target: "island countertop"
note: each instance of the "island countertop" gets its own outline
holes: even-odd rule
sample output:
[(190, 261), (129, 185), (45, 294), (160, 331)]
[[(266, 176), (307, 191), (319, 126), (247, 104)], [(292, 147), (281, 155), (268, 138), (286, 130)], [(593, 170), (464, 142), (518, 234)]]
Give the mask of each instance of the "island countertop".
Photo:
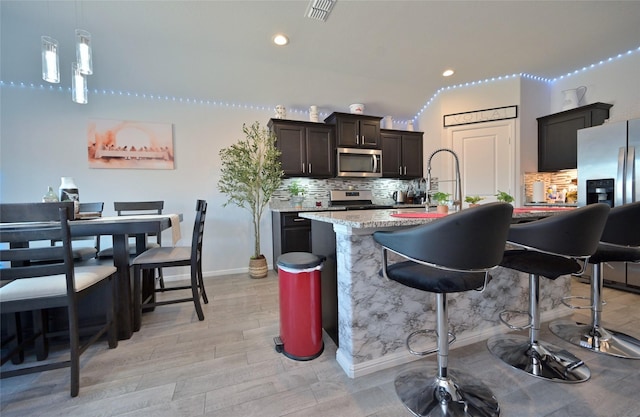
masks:
[[(382, 262), (381, 247), (372, 237), (377, 230), (394, 230), (428, 223), (438, 218), (435, 212), (426, 213), (424, 209), (395, 209), (301, 212), (298, 216), (312, 220), (312, 253), (324, 257), (321, 284), (322, 323), (325, 333), (337, 344), (336, 360), (348, 376), (355, 377), (412, 361), (417, 358), (405, 349), (406, 336), (419, 329), (432, 329), (436, 328), (433, 296), (386, 279), (381, 274)], [(499, 267), (491, 272), (492, 280), (484, 290), (448, 294), (449, 302), (457, 307), (449, 311), (450, 330), (457, 334), (458, 345), (470, 344), (509, 330), (500, 323), (499, 315), (502, 310), (520, 310), (528, 304), (529, 292), (528, 274)], [(571, 276), (564, 276), (544, 283), (540, 290), (541, 317), (545, 322), (571, 313), (562, 303), (562, 298), (570, 293)], [(560, 213), (562, 209), (519, 208), (514, 211), (513, 222), (528, 221)], [(397, 255), (389, 254), (389, 262), (402, 261)], [(425, 341), (425, 348), (435, 347), (432, 341)], [(525, 325), (524, 317), (516, 320), (518, 325)], [(421, 217), (396, 217), (400, 215)]]
[[(424, 209), (381, 209), (379, 210), (326, 211), (322, 212), (301, 212), (298, 216), (314, 220), (344, 226), (349, 228), (360, 229), (393, 227), (418, 225), (428, 223), (439, 217), (434, 211), (427, 214)], [(522, 208), (514, 208), (513, 219), (534, 219), (554, 215), (573, 208), (543, 208), (526, 207)], [(393, 215), (410, 213), (425, 213), (425, 217), (396, 217)]]

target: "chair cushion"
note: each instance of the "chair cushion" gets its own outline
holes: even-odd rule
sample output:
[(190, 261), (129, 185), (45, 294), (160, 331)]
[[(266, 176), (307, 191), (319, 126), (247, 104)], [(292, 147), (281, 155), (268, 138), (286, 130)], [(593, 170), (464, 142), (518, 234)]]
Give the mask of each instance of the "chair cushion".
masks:
[(500, 264), (503, 267), (531, 274), (539, 275), (554, 280), (560, 276), (580, 272), (581, 266), (576, 260), (554, 255), (528, 250), (509, 250), (504, 252), (504, 256)]
[(391, 279), (399, 283), (412, 288), (424, 291), (438, 293), (448, 293), (468, 291), (481, 288), (485, 281), (485, 272), (463, 272), (449, 271), (427, 266), (410, 261), (404, 261), (388, 266), (387, 271), (387, 276)]
[(97, 252), (98, 252), (96, 248), (94, 247), (74, 247), (72, 250), (74, 259), (79, 260), (83, 260), (87, 259), (94, 258)]
[(601, 242), (600, 243), (594, 255), (589, 258), (589, 262), (594, 264), (604, 262), (640, 262), (640, 248), (609, 244)]
[[(57, 297), (66, 295), (66, 278), (64, 274), (32, 278), (26, 278), (15, 280), (0, 288), (0, 302), (23, 300), (50, 297)], [(75, 289), (77, 293), (93, 285), (110, 276), (116, 272), (116, 267), (105, 265), (99, 265), (97, 266), (83, 266), (75, 268)]]
[(133, 264), (137, 265), (178, 262), (183, 261), (190, 261), (191, 257), (191, 247), (158, 247), (156, 248), (149, 249), (138, 256), (133, 260)]

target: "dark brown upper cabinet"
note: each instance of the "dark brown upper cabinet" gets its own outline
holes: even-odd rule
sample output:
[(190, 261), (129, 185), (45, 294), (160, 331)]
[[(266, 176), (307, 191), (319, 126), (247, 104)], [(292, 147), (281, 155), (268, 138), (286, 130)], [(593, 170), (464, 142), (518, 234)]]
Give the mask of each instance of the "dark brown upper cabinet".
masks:
[(613, 105), (599, 102), (538, 118), (538, 172), (552, 172), (567, 169), (577, 169), (577, 130), (603, 124), (605, 120), (609, 118), (609, 110)]
[(380, 121), (383, 117), (361, 115), (355, 114), (334, 112), (324, 120), (325, 123), (335, 125), (336, 137), (336, 147), (352, 147), (380, 149)]
[(329, 178), (334, 176), (334, 126), (312, 122), (277, 119), (270, 119), (268, 126), (274, 133), (277, 139), (276, 144), (281, 153), (281, 162), (285, 177)]
[(382, 154), (382, 177), (391, 178), (411, 179), (423, 177), (423, 132), (415, 132), (381, 129), (380, 133)]

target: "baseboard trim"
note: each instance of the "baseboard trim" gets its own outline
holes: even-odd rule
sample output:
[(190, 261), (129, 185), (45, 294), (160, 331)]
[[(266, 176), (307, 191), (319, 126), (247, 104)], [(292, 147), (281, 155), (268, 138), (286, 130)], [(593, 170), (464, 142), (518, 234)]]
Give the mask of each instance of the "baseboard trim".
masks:
[[(336, 359), (339, 364), (348, 377), (355, 378), (373, 373), (382, 370), (409, 363), (423, 358), (411, 354), (405, 350), (387, 355), (383, 357), (359, 363), (354, 365), (349, 357), (344, 351), (338, 348), (336, 355)], [(471, 331), (461, 335), (457, 335), (456, 341), (451, 350), (478, 342), (486, 340), (493, 336), (507, 333), (508, 329), (502, 325), (497, 325), (478, 331)], [(544, 324), (561, 317), (565, 317), (572, 314), (572, 310), (564, 306), (541, 313), (541, 320)], [(515, 321), (515, 325), (526, 325), (525, 320)], [(426, 345), (424, 349), (435, 348), (437, 344), (433, 343), (432, 346)]]

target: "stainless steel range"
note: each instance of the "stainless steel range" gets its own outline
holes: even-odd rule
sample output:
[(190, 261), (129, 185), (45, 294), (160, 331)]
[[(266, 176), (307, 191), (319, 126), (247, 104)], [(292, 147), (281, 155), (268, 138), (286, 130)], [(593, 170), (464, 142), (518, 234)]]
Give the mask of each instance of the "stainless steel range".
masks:
[(373, 193), (369, 190), (332, 190), (330, 193), (330, 198), (329, 205), (332, 207), (343, 207), (347, 210), (385, 209), (393, 208), (393, 205), (387, 205), (375, 204), (373, 201)]

